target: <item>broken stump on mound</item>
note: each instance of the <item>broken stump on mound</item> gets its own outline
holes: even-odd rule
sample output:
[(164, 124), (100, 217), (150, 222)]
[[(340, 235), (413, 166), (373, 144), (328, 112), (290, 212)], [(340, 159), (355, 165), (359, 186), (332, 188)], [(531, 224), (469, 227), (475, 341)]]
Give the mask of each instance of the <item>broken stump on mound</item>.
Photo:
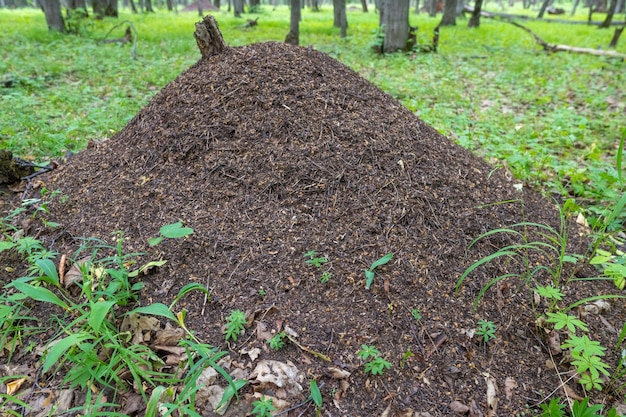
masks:
[(213, 16), (208, 15), (203, 18), (203, 20), (195, 24), (196, 29), (194, 33), (194, 36), (201, 53), (204, 58), (212, 56), (221, 53), (226, 47), (226, 46), (221, 33), (217, 22)]

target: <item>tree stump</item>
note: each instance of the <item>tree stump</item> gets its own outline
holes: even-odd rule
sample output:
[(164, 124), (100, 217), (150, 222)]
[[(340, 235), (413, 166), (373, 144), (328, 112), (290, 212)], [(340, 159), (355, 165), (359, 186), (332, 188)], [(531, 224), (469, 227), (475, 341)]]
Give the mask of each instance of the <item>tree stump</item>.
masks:
[(203, 18), (203, 20), (195, 24), (195, 29), (194, 36), (203, 58), (206, 58), (221, 53), (226, 47), (223, 38), (216, 20), (213, 16), (208, 15)]

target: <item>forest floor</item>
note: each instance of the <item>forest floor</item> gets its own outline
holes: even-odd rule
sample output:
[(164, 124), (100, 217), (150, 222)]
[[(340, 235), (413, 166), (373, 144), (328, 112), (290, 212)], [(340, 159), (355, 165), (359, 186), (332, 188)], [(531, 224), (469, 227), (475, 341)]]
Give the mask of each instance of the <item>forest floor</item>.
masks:
[[(223, 375), (215, 378), (202, 374), (207, 387), (184, 378), (191, 355), (180, 346), (211, 345), (226, 355), (215, 366), (244, 384), (224, 415), (244, 416), (268, 399), (281, 415), (379, 416), (507, 416), (540, 415), (542, 403), (590, 398), (592, 404), (624, 408), (624, 374), (619, 372), (619, 338), (626, 319), (623, 299), (587, 299), (622, 293), (611, 280), (591, 280), (599, 271), (585, 263), (591, 239), (589, 228), (556, 202), (513, 176), (503, 165), (491, 166), (416, 117), (412, 111), (344, 65), (313, 48), (297, 48), (274, 42), (233, 48), (195, 64), (158, 92), (128, 124), (110, 139), (92, 140), (86, 149), (64, 159), (52, 173), (34, 179), (27, 210), (3, 222), (9, 241), (28, 246), (35, 237), (43, 247), (38, 258), (27, 265), (15, 250), (0, 253), (6, 297), (30, 293), (30, 299), (6, 298), (3, 306), (34, 318), (32, 322), (9, 315), (1, 334), (18, 346), (0, 372), (3, 384), (32, 409), (26, 413), (13, 403), (5, 411), (33, 415), (155, 415), (150, 398), (181, 407), (191, 404), (200, 415), (212, 415), (228, 384)], [(584, 389), (572, 364), (572, 353), (560, 345), (580, 334), (605, 348), (599, 358), (612, 372), (596, 381), (603, 389)], [(466, 268), (506, 246), (517, 244), (515, 255), (494, 258), (457, 284)], [(23, 188), (3, 194), (2, 211), (9, 213), (18, 206)], [(495, 233), (471, 245), (476, 236), (521, 222), (532, 222), (512, 233)], [(117, 301), (126, 281), (139, 296), (129, 306)], [(190, 229), (171, 240), (161, 227), (179, 222)], [(556, 329), (548, 314), (563, 313), (574, 325)], [(16, 332), (19, 323), (49, 324), (39, 333)], [(208, 290), (176, 297), (190, 283)], [(106, 361), (124, 352), (140, 363)], [(99, 344), (107, 330), (116, 330), (115, 341)], [(168, 261), (133, 275), (140, 265)], [(132, 372), (145, 373), (144, 384), (133, 382)], [(161, 233), (165, 239), (153, 247), (147, 242)], [(193, 399), (182, 397), (190, 385), (196, 388)], [(48, 278), (20, 280), (31, 272)], [(560, 297), (549, 298), (549, 290), (559, 290)], [(502, 104), (495, 101), (483, 104), (487, 109)], [(172, 377), (146, 372), (157, 369)], [(236, 327), (237, 312), (245, 317)]]

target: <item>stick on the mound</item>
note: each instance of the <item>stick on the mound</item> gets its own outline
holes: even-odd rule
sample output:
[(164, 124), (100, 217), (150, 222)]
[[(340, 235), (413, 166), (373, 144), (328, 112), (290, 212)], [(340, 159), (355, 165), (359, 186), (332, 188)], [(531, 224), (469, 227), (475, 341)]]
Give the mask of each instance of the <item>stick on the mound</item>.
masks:
[(195, 24), (196, 29), (194, 33), (195, 39), (203, 57), (209, 57), (220, 53), (224, 50), (226, 46), (216, 20), (213, 16), (208, 15), (203, 18), (203, 20)]

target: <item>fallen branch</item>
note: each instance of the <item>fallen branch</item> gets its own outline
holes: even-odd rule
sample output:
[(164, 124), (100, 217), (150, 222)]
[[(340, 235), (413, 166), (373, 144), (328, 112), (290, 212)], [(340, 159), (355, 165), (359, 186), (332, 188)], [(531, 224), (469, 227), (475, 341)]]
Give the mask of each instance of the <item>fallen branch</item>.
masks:
[(600, 56), (605, 56), (619, 58), (626, 61), (626, 54), (622, 54), (611, 50), (601, 50), (589, 48), (584, 48), (565, 45), (551, 44), (546, 42), (528, 28), (513, 21), (509, 21), (509, 23), (524, 30), (533, 36), (538, 44), (542, 46), (544, 50), (551, 53), (556, 52), (567, 52), (585, 54)]
[[(132, 27), (133, 45), (131, 51), (131, 59), (136, 60), (136, 50), (137, 32), (132, 22), (128, 20), (125, 20), (116, 25), (107, 32), (103, 39), (100, 40), (99, 43), (114, 43), (118, 42), (121, 43), (125, 43), (130, 42), (131, 29)], [(126, 23), (130, 24), (129, 25), (126, 30), (124, 38), (107, 39), (110, 33), (117, 28)]]
[(35, 164), (29, 163), (25, 163), (30, 167), (39, 169), (38, 170), (29, 175), (22, 177), (21, 180), (25, 180), (27, 182), (26, 187), (22, 195), (22, 200), (24, 200), (28, 194), (32, 187), (31, 180), (36, 177), (43, 174), (51, 171), (55, 169), (59, 166), (58, 162), (54, 161), (45, 166), (40, 166)]

